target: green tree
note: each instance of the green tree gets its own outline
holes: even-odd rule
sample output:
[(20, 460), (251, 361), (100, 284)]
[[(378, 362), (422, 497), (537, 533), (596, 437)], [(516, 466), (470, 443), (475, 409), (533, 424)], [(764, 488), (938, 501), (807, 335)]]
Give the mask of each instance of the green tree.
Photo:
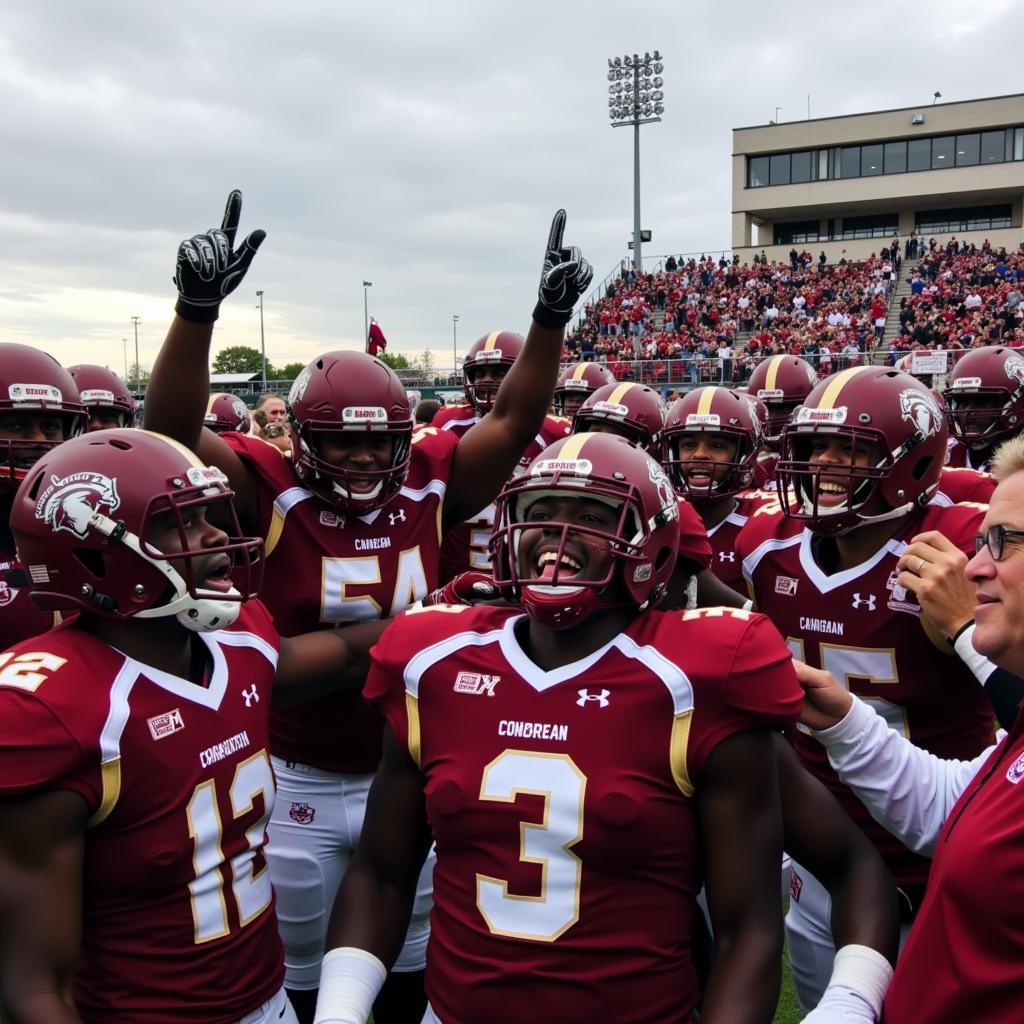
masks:
[[(262, 373), (262, 360), (260, 350), (250, 346), (237, 345), (225, 348), (216, 355), (212, 364), (212, 370), (216, 373)], [(272, 376), (270, 363), (267, 368), (268, 377)]]
[(275, 369), (272, 375), (267, 374), (274, 380), (295, 380), (308, 364), (301, 362), (289, 362), (283, 366)]
[(380, 359), (394, 370), (407, 369), (413, 368), (408, 359), (403, 355), (399, 353), (389, 353), (385, 352), (378, 355)]
[(423, 376), (428, 382), (432, 380), (435, 374), (435, 367), (433, 355), (430, 349), (426, 349), (414, 362), (413, 366), (421, 372)]

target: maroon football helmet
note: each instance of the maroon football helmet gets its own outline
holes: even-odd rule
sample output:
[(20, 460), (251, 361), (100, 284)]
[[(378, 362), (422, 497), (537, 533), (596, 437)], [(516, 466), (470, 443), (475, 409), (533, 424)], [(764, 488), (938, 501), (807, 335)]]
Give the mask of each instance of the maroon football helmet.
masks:
[(949, 411), (951, 432), (964, 445), (971, 448), (986, 449), (1021, 432), (1024, 427), (1024, 356), (1019, 350), (1003, 346), (988, 346), (967, 351), (955, 365), (949, 375), (944, 395)]
[(555, 413), (563, 416), (572, 417), (580, 406), (593, 391), (607, 384), (614, 384), (616, 380), (613, 374), (602, 364), (593, 362), (582, 362), (569, 365), (561, 371), (554, 391), (553, 406)]
[[(463, 363), (464, 387), (466, 400), (474, 409), (478, 416), (486, 415), (491, 409), (501, 380), (512, 366), (525, 344), (525, 340), (521, 335), (508, 331), (496, 331), (477, 339), (469, 349)], [(478, 378), (486, 367), (500, 371), (493, 374), (494, 380), (478, 383)]]
[[(21, 412), (28, 416), (55, 415), (61, 419), (64, 441), (83, 432), (86, 424), (86, 413), (80, 401), (78, 390), (72, 377), (54, 358), (39, 350), (20, 344), (0, 343), (0, 421), (11, 425)], [(0, 491), (12, 491), (17, 487), (37, 459), (62, 441), (23, 436), (13, 427), (4, 431), (8, 436), (0, 436)]]
[[(366, 515), (384, 506), (400, 491), (408, 473), (413, 422), (405, 388), (393, 370), (376, 357), (357, 351), (336, 351), (323, 354), (308, 365), (294, 382), (288, 399), (295, 471), (306, 486), (346, 514)], [(325, 435), (343, 435), (357, 440), (369, 433), (387, 435), (392, 441), (390, 464), (386, 469), (362, 469), (357, 472), (331, 464), (322, 457), (321, 442)]]
[(78, 364), (67, 368), (79, 391), (80, 399), (89, 419), (95, 416), (113, 417), (118, 427), (132, 427), (135, 423), (135, 400), (122, 380), (112, 371), (102, 366), (91, 364)]
[[(762, 441), (762, 424), (756, 416), (752, 397), (716, 386), (696, 388), (675, 401), (669, 409), (665, 435), (666, 458), (665, 465), (677, 490), (698, 506), (735, 494), (752, 486), (757, 457)], [(702, 435), (722, 435), (735, 444), (735, 452), (729, 461), (686, 458), (680, 446), (684, 438)]]
[(215, 393), (210, 396), (203, 424), (215, 433), (223, 433), (229, 431), (248, 433), (251, 425), (251, 417), (247, 406), (238, 396), (228, 393)]
[[(652, 458), (620, 435), (585, 433), (558, 440), (535, 458), (522, 476), (514, 477), (497, 499), (493, 543), (495, 581), (506, 597), (522, 605), (532, 618), (551, 629), (568, 628), (584, 620), (596, 608), (622, 604), (602, 597), (618, 573), (629, 602), (641, 610), (656, 605), (663, 597), (677, 557), (678, 527), (678, 498), (662, 467)], [(538, 499), (551, 496), (587, 498), (609, 504), (619, 512), (617, 529), (612, 533), (570, 521), (530, 521), (529, 510)], [(613, 560), (603, 578), (582, 579), (572, 574), (579, 569), (571, 553), (584, 537), (607, 540)], [(524, 536), (540, 529), (550, 536), (541, 546), (545, 567), (521, 565)]]
[[(204, 466), (190, 451), (168, 438), (141, 430), (115, 428), (92, 432), (56, 446), (37, 461), (16, 493), (9, 520), (33, 600), (43, 610), (84, 610), (112, 619), (177, 617), (182, 624), (195, 632), (223, 628), (236, 619), (241, 602), (256, 595), (260, 580), (263, 540), (243, 537), (225, 476), (217, 469)], [(228, 529), (224, 542), (216, 546), (192, 549), (187, 546), (186, 519), (198, 505)], [(183, 549), (181, 553), (165, 554), (146, 541), (148, 529), (155, 518), (170, 514), (176, 523)], [(197, 587), (193, 560), (213, 555), (227, 555), (216, 586)]]
[[(783, 430), (780, 460), (776, 471), (783, 497), (784, 514), (807, 521), (814, 534), (837, 535), (864, 524), (898, 518), (928, 503), (938, 486), (949, 431), (940, 406), (927, 387), (910, 375), (888, 367), (858, 367), (838, 372), (817, 385)], [(870, 457), (866, 466), (812, 460), (812, 446), (834, 436), (844, 441), (852, 453), (856, 446), (870, 446)]]
[(802, 358), (791, 355), (775, 355), (761, 361), (754, 367), (747, 385), (748, 393), (762, 400), (768, 409), (769, 421), (764, 430), (765, 440), (773, 445), (779, 443), (782, 431), (794, 408), (802, 403), (818, 383), (818, 376), (813, 366)]
[(638, 383), (615, 383), (604, 385), (592, 392), (573, 417), (573, 434), (604, 430), (624, 436), (660, 462), (663, 455), (663, 435), (667, 414), (667, 406), (655, 390)]

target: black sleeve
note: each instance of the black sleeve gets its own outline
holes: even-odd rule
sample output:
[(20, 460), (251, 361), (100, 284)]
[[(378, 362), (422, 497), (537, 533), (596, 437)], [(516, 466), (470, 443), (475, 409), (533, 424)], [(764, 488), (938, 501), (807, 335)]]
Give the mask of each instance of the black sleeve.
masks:
[(1017, 717), (1019, 708), (1024, 696), (1024, 679), (997, 666), (985, 681), (984, 688), (1001, 727), (1007, 730), (1011, 728)]

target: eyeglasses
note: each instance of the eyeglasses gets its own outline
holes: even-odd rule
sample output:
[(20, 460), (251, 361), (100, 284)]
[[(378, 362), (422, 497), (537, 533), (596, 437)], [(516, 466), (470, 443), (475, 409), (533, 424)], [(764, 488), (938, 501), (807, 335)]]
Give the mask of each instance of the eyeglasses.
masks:
[(987, 546), (992, 559), (997, 562), (1002, 560), (1004, 556), (1007, 540), (1013, 540), (1024, 538), (1024, 530), (1012, 529), (1000, 524), (992, 526), (983, 534), (976, 535), (974, 544), (975, 554), (979, 553), (983, 546)]

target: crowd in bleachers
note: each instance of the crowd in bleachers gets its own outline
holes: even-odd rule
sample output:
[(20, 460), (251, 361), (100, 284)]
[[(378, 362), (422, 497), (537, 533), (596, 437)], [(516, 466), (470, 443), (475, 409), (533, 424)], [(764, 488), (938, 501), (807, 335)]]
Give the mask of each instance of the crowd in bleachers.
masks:
[(963, 350), (995, 342), (1018, 347), (1024, 340), (1024, 307), (1021, 300), (1024, 287), (1024, 249), (1009, 253), (1004, 249), (995, 249), (986, 241), (980, 246), (959, 242), (954, 238), (944, 247), (930, 246), (908, 279), (912, 293), (900, 301), (900, 331), (892, 342), (894, 360), (912, 349)]
[(756, 258), (752, 264), (741, 264), (737, 258), (668, 259), (655, 273), (640, 273), (630, 266), (607, 288), (604, 296), (586, 306), (581, 323), (567, 338), (565, 359), (597, 360), (607, 364), (617, 375), (628, 376), (629, 370), (620, 364), (641, 360), (684, 360), (684, 368), (664, 368), (670, 379), (700, 381), (721, 376), (722, 348), (734, 348), (731, 377), (742, 380), (755, 360), (768, 354), (790, 353), (812, 358), (825, 367), (860, 356), (880, 337), (901, 255), (895, 242), (859, 265), (843, 260), (834, 265), (793, 249), (788, 263)]

